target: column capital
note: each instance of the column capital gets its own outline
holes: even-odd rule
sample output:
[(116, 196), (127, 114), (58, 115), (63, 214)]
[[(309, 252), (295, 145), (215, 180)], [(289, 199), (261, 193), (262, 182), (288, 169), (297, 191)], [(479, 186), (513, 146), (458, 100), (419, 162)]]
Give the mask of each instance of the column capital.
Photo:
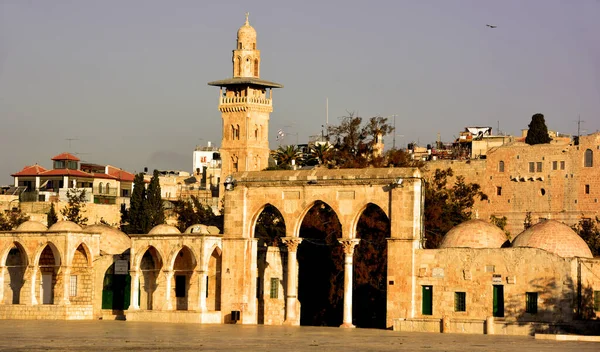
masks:
[(302, 241), (303, 239), (299, 237), (282, 237), (281, 239), (282, 243), (286, 245), (288, 252), (296, 252), (298, 247)]
[(355, 246), (360, 242), (360, 239), (340, 239), (339, 242), (343, 247), (344, 253), (348, 255), (353, 255)]

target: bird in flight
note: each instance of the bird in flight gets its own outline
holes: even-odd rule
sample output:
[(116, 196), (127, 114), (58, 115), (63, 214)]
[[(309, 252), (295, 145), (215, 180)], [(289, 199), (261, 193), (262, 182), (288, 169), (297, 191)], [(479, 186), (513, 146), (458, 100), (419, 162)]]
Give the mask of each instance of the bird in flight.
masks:
[(493, 28), (497, 28), (497, 25), (494, 25), (486, 24), (486, 26), (493, 29)]

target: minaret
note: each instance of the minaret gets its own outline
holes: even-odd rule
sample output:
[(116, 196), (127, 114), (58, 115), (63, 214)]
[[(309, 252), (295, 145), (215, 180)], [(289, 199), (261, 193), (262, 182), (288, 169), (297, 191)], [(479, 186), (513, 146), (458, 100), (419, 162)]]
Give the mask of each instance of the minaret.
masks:
[(246, 12), (246, 20), (244, 25), (240, 27), (237, 33), (237, 40), (232, 59), (233, 67), (233, 78), (207, 83), (212, 86), (219, 86), (219, 108), (223, 119), (221, 149), (222, 169), (221, 188), (226, 177), (236, 172), (249, 171), (259, 171), (268, 167), (268, 160), (270, 151), (268, 143), (268, 129), (269, 117), (272, 110), (272, 89), (284, 87), (280, 84), (260, 79), (260, 52), (257, 48), (256, 33), (255, 29), (249, 24), (248, 15)]

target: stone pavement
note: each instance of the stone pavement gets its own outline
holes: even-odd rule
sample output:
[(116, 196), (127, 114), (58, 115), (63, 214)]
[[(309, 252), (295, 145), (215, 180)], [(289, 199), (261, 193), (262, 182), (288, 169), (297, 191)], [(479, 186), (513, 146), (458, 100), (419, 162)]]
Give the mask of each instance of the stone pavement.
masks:
[(322, 327), (303, 327), (181, 324), (112, 321), (47, 321), (1, 320), (0, 325), (0, 351), (39, 351), (43, 350), (78, 351), (142, 351), (149, 350), (172, 351), (200, 350), (211, 351), (304, 351), (313, 350), (342, 351), (520, 351), (600, 351), (600, 343), (588, 342), (567, 342), (536, 340), (532, 337), (397, 332), (386, 330), (356, 329), (346, 329)]

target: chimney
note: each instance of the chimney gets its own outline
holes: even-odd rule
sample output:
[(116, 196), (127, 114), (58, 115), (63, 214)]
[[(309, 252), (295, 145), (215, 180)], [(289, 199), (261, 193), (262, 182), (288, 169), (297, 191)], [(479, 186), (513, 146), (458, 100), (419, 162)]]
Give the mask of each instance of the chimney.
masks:
[(211, 147), (211, 141), (208, 141), (207, 144), (208, 147)]

